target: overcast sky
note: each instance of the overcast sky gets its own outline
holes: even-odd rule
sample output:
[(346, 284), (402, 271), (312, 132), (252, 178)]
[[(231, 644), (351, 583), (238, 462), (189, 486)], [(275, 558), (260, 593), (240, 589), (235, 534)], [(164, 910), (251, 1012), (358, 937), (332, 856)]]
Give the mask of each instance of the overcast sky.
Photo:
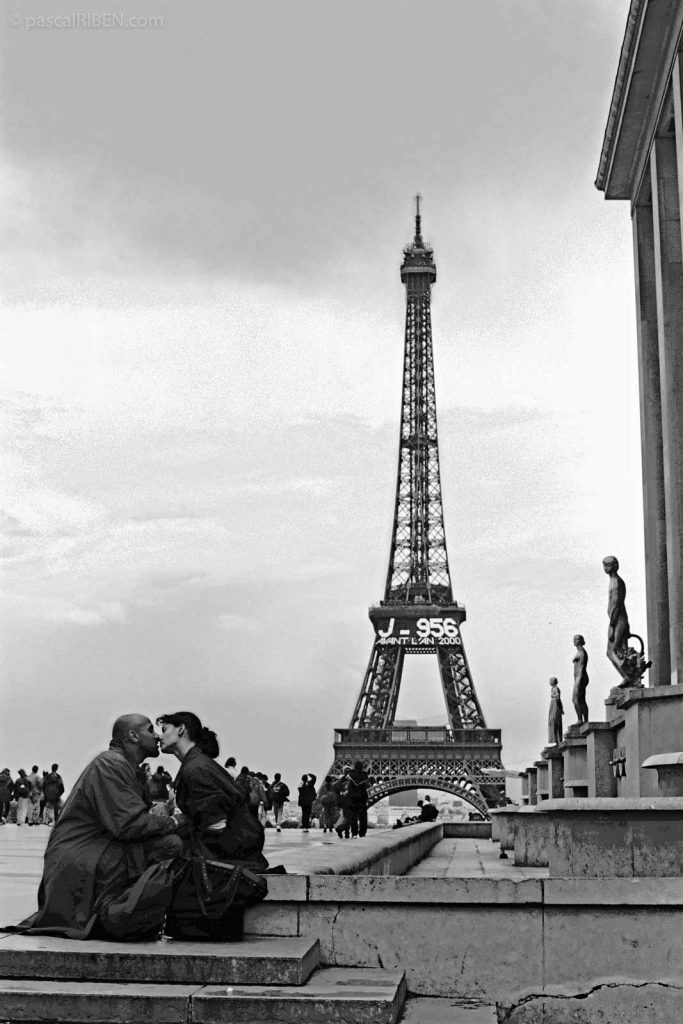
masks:
[[(57, 760), (71, 782), (90, 754), (107, 745), (112, 719), (122, 712), (191, 709), (220, 734), (221, 754), (294, 782), (306, 770), (320, 775), (331, 764), (333, 728), (348, 726), (374, 639), (366, 608), (382, 597), (389, 551), (397, 458), (405, 298), (399, 275), (402, 246), (412, 238), (413, 194), (423, 194), (423, 234), (434, 247), (438, 276), (432, 295), (437, 401), (447, 539), (455, 598), (468, 608), (463, 638), (488, 727), (503, 729), (503, 760), (514, 769), (534, 762), (547, 739), (548, 676), (558, 676), (570, 724), (573, 636), (583, 632), (590, 656), (589, 717), (604, 720), (603, 702), (618, 677), (605, 658), (607, 585), (600, 559), (611, 552), (621, 560), (633, 630), (645, 632), (645, 613), (634, 294), (628, 207), (606, 202), (593, 186), (629, 0), (263, 0), (109, 4), (107, 10), (163, 22), (151, 28), (38, 28), (41, 17), (58, 14), (56, 0), (11, 0), (3, 15), (4, 113), (4, 461), (3, 682), (0, 759), (14, 770)], [(445, 713), (435, 658), (407, 659), (399, 716), (432, 718)]]

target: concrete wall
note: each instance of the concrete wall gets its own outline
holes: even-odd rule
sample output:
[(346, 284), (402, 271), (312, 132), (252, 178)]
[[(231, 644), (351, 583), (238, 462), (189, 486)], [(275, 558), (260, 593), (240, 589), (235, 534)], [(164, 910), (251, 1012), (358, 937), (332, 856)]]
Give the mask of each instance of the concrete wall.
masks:
[(491, 834), (492, 826), (491, 822), (449, 822), (443, 821), (443, 838), (491, 838)]
[[(247, 912), (247, 930), (254, 933), (319, 937), (324, 962), (331, 965), (405, 968), (410, 993), (498, 1004), (500, 1019), (518, 1023), (604, 1020), (616, 1024), (673, 1024), (683, 1019), (683, 879), (456, 879), (310, 876), (308, 900), (288, 903), (267, 902)], [(544, 1015), (546, 1003), (562, 1015)], [(640, 1004), (646, 993), (654, 1010)], [(595, 1016), (587, 1015), (587, 1006), (595, 1004)], [(565, 1015), (573, 1005), (575, 1017)], [(608, 1016), (598, 1016), (601, 1005)], [(675, 1016), (665, 1015), (675, 1005)]]

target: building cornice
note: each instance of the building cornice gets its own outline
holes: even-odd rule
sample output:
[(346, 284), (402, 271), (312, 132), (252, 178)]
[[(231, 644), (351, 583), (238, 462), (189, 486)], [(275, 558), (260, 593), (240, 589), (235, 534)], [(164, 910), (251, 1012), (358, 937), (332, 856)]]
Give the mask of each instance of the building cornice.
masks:
[(663, 104), (683, 29), (683, 0), (631, 0), (595, 185), (610, 199), (635, 199), (641, 182)]

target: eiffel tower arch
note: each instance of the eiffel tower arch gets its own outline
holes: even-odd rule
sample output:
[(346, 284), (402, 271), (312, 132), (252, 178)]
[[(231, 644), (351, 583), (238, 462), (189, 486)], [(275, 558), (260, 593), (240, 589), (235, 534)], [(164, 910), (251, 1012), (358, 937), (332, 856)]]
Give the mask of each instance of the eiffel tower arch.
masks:
[[(432, 249), (421, 238), (420, 196), (416, 197), (415, 238), (405, 247), (400, 276), (406, 288), (406, 313), (398, 469), (390, 556), (383, 601), (368, 610), (375, 636), (362, 687), (348, 728), (336, 730), (334, 762), (329, 774), (339, 777), (347, 766), (360, 759), (371, 777), (370, 803), (406, 788), (432, 788), (454, 793), (488, 817), (488, 808), (503, 802), (501, 730), (487, 729), (467, 659), (460, 628), (466, 617), (465, 607), (454, 600), (447, 552), (441, 490), (430, 307), (431, 289), (437, 277)], [(435, 655), (447, 713), (447, 728), (397, 727), (395, 720), (405, 655)]]

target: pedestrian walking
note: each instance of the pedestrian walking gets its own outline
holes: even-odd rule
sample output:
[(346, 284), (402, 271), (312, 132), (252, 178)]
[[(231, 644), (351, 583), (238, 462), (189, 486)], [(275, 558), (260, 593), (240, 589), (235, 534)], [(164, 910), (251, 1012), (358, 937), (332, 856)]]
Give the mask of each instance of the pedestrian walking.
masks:
[(64, 792), (64, 785), (63, 780), (58, 771), (59, 764), (55, 763), (51, 766), (51, 770), (45, 777), (43, 789), (43, 794), (45, 806), (44, 811), (44, 817), (45, 823), (49, 826), (53, 825), (59, 816), (60, 800)]
[(40, 806), (41, 807), (43, 784), (42, 776), (39, 773), (39, 767), (35, 765), (31, 768), (31, 773), (27, 776), (30, 788), (29, 795), (31, 802), (31, 807), (28, 825), (38, 825), (42, 823)]
[(281, 773), (274, 773), (274, 780), (269, 792), (277, 832), (281, 832), (281, 825), (284, 803), (289, 801), (289, 797), (290, 793), (289, 788), (281, 779)]
[(29, 822), (32, 811), (32, 805), (30, 797), (30, 784), (24, 769), (19, 769), (18, 777), (14, 784), (14, 798), (17, 802), (16, 821), (18, 827)]
[(349, 786), (348, 784), (349, 813), (352, 837), (358, 836), (362, 838), (367, 834), (367, 817), (369, 777), (364, 769), (361, 761), (356, 761), (352, 769), (348, 774)]
[(324, 833), (332, 831), (336, 823), (339, 811), (338, 795), (331, 776), (327, 776), (320, 788), (317, 795), (317, 800), (320, 804), (320, 823)]
[(301, 782), (298, 787), (298, 804), (301, 809), (302, 817), (302, 831), (307, 833), (310, 827), (311, 809), (316, 796), (315, 781), (316, 783), (316, 776), (311, 774), (306, 774), (302, 776)]
[(9, 817), (11, 800), (13, 799), (14, 785), (9, 768), (4, 768), (0, 774), (0, 824), (6, 824)]
[(351, 826), (350, 809), (349, 784), (349, 777), (350, 767), (344, 767), (342, 778), (334, 785), (338, 800), (338, 804), (341, 814), (336, 826), (336, 832), (339, 838), (349, 838)]

